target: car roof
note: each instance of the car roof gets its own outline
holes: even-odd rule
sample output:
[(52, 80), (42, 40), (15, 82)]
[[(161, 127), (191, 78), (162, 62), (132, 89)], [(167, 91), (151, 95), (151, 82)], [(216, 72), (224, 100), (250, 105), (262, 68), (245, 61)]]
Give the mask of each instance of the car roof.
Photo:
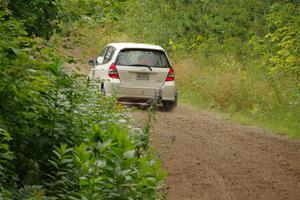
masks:
[(132, 48), (145, 49), (149, 49), (160, 50), (164, 51), (165, 50), (161, 47), (157, 45), (148, 44), (138, 43), (111, 43), (107, 46), (112, 46), (119, 50), (127, 48)]

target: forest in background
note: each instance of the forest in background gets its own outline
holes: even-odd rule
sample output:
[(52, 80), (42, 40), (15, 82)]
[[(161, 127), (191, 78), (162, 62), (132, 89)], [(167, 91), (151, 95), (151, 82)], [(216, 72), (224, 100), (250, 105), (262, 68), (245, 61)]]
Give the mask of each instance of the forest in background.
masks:
[(132, 130), (121, 108), (115, 105), (113, 99), (104, 99), (94, 86), (86, 84), (84, 76), (70, 71), (65, 66), (76, 66), (82, 69), (88, 57), (95, 56), (108, 42), (140, 42), (153, 43), (163, 46), (169, 54), (174, 68), (181, 101), (198, 107), (227, 113), (233, 118), (243, 123), (249, 123), (268, 128), (278, 133), (284, 133), (294, 137), (299, 137), (300, 131), (300, 13), (299, 2), (295, 0), (267, 1), (257, 0), (253, 1), (231, 0), (220, 1), (196, 0), (120, 0), (116, 1), (86, 0), (30, 0), (24, 1), (11, 0), (0, 2), (0, 135), (0, 199), (121, 199), (141, 199), (145, 198), (154, 199), (162, 197), (157, 191), (165, 174), (161, 172), (158, 159), (149, 151), (147, 135), (143, 130)]

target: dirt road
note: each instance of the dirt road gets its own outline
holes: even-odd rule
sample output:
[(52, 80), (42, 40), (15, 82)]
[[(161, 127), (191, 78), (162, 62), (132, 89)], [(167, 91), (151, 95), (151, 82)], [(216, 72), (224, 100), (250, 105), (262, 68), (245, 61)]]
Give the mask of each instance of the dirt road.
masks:
[[(300, 200), (300, 141), (288, 139), (286, 137), (274, 135), (257, 128), (244, 126), (226, 121), (212, 113), (200, 112), (188, 106), (178, 106), (175, 111), (169, 112), (158, 112), (156, 115), (156, 122), (153, 128), (151, 135), (152, 142), (158, 151), (163, 162), (163, 169), (168, 172), (168, 177), (166, 183), (165, 191), (168, 200), (212, 200), (216, 199), (225, 200), (291, 200)], [(143, 121), (147, 113), (139, 111), (135, 113), (137, 120)]]

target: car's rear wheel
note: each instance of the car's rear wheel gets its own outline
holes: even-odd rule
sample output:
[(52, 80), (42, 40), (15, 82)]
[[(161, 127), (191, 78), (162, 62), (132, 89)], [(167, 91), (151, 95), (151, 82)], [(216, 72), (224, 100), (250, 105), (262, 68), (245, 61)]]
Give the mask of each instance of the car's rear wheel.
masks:
[(173, 101), (162, 101), (163, 105), (163, 110), (165, 111), (169, 111), (173, 110), (177, 105), (178, 97), (177, 91), (175, 95), (175, 100)]
[(105, 97), (106, 95), (106, 93), (104, 83), (102, 81), (100, 88), (100, 90)]

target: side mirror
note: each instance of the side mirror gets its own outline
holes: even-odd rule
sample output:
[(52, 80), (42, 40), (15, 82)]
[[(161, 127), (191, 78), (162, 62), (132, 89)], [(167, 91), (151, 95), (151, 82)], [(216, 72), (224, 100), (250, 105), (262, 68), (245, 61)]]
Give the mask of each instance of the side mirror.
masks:
[(89, 65), (94, 66), (96, 65), (96, 62), (92, 59), (91, 58), (88, 62)]
[(97, 64), (102, 64), (104, 59), (104, 57), (101, 57), (101, 56), (97, 58)]

